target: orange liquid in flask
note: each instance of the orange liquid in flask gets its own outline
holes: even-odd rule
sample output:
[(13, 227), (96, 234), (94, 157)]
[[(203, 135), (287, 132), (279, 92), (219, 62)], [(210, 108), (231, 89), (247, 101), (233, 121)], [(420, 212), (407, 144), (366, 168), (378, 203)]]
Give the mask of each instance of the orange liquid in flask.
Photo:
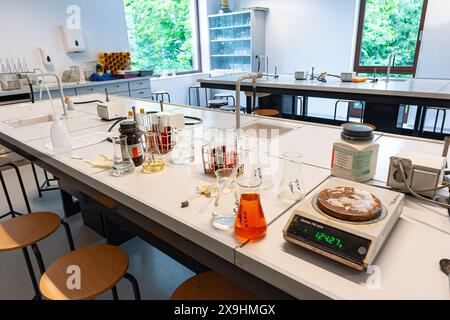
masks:
[(267, 229), (267, 223), (263, 211), (260, 200), (259, 194), (253, 193), (243, 194), (242, 193), (238, 213), (235, 224), (235, 232), (237, 237), (243, 239), (253, 240), (257, 240), (265, 236)]

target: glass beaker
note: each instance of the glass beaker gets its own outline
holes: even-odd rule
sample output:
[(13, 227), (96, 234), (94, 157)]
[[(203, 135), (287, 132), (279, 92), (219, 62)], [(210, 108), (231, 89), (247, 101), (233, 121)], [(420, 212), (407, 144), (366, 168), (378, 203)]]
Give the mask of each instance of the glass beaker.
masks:
[(173, 138), (175, 142), (173, 149), (171, 153), (171, 159), (173, 163), (178, 164), (184, 164), (193, 163), (195, 156), (195, 142), (194, 133), (195, 131), (193, 127), (186, 127), (186, 128), (174, 131), (174, 136)]
[(127, 136), (123, 135), (119, 137), (112, 137), (113, 142), (114, 152), (114, 164), (112, 170), (112, 175), (118, 177), (124, 176), (133, 173), (135, 167), (131, 157), (128, 150), (127, 140)]
[(238, 200), (236, 186), (236, 169), (232, 168), (224, 168), (216, 171), (215, 173), (217, 180), (217, 193), (214, 204), (214, 208), (212, 214), (212, 225), (216, 228), (222, 230), (231, 230), (234, 226), (237, 212)]
[[(255, 152), (255, 174), (262, 182), (261, 189), (267, 190), (272, 189), (274, 185), (273, 178), (273, 172), (274, 172), (272, 167), (273, 159), (270, 158), (271, 144), (271, 140), (259, 139), (257, 149)], [(278, 169), (278, 167), (275, 168)], [(277, 170), (274, 171), (277, 172)]]
[(257, 193), (249, 192), (245, 192), (240, 194), (240, 197), (238, 213), (235, 222), (235, 234), (238, 239), (247, 240), (258, 240), (265, 236), (267, 229), (267, 224), (261, 203), (260, 195)]
[(157, 133), (153, 132), (145, 132), (146, 147), (146, 151), (144, 157), (144, 161), (142, 167), (142, 171), (145, 173), (154, 173), (162, 171), (165, 167), (165, 163), (162, 157), (160, 152), (159, 145), (157, 142)]
[(304, 186), (301, 171), (303, 154), (296, 152), (287, 152), (283, 154), (284, 162), (283, 175), (280, 184), (278, 193), (278, 197), (282, 200), (287, 202), (298, 201), (302, 199), (305, 195)]

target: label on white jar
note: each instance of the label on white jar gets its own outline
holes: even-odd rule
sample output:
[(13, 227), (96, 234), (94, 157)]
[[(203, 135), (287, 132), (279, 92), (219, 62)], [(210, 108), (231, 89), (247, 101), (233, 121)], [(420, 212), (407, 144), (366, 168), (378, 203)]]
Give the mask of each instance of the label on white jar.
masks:
[(332, 168), (339, 169), (354, 177), (360, 177), (370, 173), (373, 150), (370, 150), (362, 152), (357, 152), (340, 147), (336, 146), (333, 149)]

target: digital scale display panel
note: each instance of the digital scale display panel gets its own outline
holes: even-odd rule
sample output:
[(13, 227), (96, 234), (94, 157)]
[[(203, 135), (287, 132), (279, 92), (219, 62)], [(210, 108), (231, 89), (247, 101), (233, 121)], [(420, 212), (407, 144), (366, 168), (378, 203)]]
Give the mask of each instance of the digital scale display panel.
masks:
[(355, 235), (303, 217), (297, 214), (292, 220), (287, 230), (287, 235), (299, 241), (304, 242), (318, 248), (344, 258), (355, 262), (362, 263), (366, 257), (372, 241)]

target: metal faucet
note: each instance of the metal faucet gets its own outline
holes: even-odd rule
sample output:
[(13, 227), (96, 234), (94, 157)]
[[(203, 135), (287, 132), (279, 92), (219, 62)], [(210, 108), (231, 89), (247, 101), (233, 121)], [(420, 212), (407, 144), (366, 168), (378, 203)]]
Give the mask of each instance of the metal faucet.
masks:
[(261, 58), (265, 59), (265, 72), (266, 79), (269, 79), (269, 77), (274, 77), (275, 79), (279, 78), (278, 71), (277, 73), (278, 68), (276, 66), (275, 69), (275, 73), (274, 75), (270, 75), (269, 72), (269, 57), (267, 56), (260, 55), (256, 55), (255, 57), (258, 61), (258, 66), (257, 70), (258, 74), (260, 72), (261, 62)]
[(236, 129), (239, 130), (241, 126), (240, 116), (241, 116), (240, 98), (241, 88), (241, 84), (243, 80), (251, 79), (253, 88), (256, 89), (256, 80), (262, 78), (263, 74), (260, 72), (254, 72), (247, 75), (241, 77), (237, 80), (236, 85), (236, 111), (235, 109), (236, 117)]
[(58, 75), (53, 73), (41, 73), (38, 75), (43, 77), (44, 78), (46, 76), (50, 76), (55, 78), (57, 82), (58, 88), (60, 92), (60, 96), (63, 110), (63, 114), (64, 116), (68, 116), (68, 114), (65, 105), (64, 99), (64, 95), (60, 79)]
[(391, 71), (391, 67), (394, 67), (395, 62), (396, 54), (397, 53), (393, 52), (389, 55), (389, 59), (387, 71), (386, 82), (389, 82)]

